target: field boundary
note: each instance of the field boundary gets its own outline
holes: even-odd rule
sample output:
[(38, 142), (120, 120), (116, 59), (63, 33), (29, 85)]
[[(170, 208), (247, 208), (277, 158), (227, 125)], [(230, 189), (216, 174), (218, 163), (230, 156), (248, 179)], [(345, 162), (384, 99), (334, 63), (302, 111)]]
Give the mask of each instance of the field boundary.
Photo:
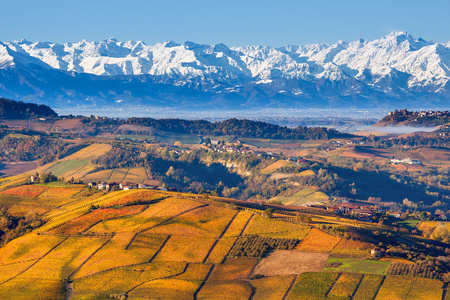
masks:
[(172, 235), (168, 235), (159, 248), (150, 259), (148, 262), (149, 263), (151, 263), (162, 250), (164, 248), (171, 236)]
[(130, 168), (128, 168), (122, 180), (122, 182), (125, 182), (125, 180), (130, 170)]
[(250, 222), (254, 215), (252, 214), (249, 219), (248, 219), (241, 232), (239, 235), (240, 236), (242, 236), (245, 231), (247, 228)]
[[(158, 226), (164, 225), (166, 223), (184, 214), (188, 213), (192, 211), (201, 208), (206, 207), (209, 205), (207, 204), (203, 204), (205, 205), (198, 206), (187, 210), (183, 212), (169, 218), (165, 220), (160, 223), (154, 225), (148, 228), (142, 230), (137, 232), (140, 233), (145, 232), (154, 228)], [(145, 224), (144, 222), (143, 224)]]
[(206, 263), (207, 260), (217, 244), (222, 238), (226, 232), (229, 228), (230, 226), (237, 216), (239, 212), (237, 211), (228, 223), (220, 235), (216, 240), (209, 250), (207, 254), (202, 262), (202, 263)]
[(110, 180), (113, 174), (116, 169), (112, 169), (112, 170), (107, 180), (106, 181), (106, 182), (110, 182)]
[(176, 274), (170, 275), (164, 277), (156, 278), (140, 283), (137, 285), (128, 290), (123, 294), (128, 295), (128, 293), (132, 291), (138, 287), (147, 283), (157, 280), (162, 280), (174, 277), (181, 275), (185, 273), (190, 263), (186, 263), (184, 269), (180, 272)]
[(448, 283), (444, 283), (443, 286), (442, 300), (445, 300), (446, 299), (446, 295), (448, 291)]
[[(151, 263), (157, 255), (163, 248), (164, 247), (171, 236), (170, 234), (163, 242), (160, 247), (150, 259), (148, 262), (139, 263), (126, 265), (122, 266), (119, 266), (103, 270), (93, 273), (89, 275), (84, 276), (77, 278), (85, 278), (90, 277), (96, 275), (114, 270), (119, 269), (137, 266)], [(109, 242), (112, 239), (109, 239), (101, 248)], [(71, 276), (75, 274), (75, 272), (71, 275)], [(100, 249), (100, 248), (98, 249), (99, 251)]]
[(216, 266), (217, 265), (212, 265), (207, 275), (200, 285), (198, 289), (194, 292), (193, 296), (193, 300), (197, 300), (197, 296), (200, 291), (209, 279)]
[(83, 263), (68, 276), (68, 280), (69, 279), (84, 265), (100, 250), (105, 246), (111, 241), (112, 237), (111, 237), (105, 242), (97, 249), (90, 255), (87, 258)]
[(350, 300), (352, 300), (354, 297), (361, 283), (365, 276), (365, 274), (362, 274), (362, 275), (358, 283), (351, 296), (350, 295)]
[(386, 278), (386, 276), (384, 275), (380, 283), (379, 284), (378, 289), (377, 289), (375, 294), (373, 298), (373, 299), (377, 299), (376, 298), (382, 286), (383, 285)]
[(338, 275), (334, 281), (331, 285), (326, 294), (325, 293), (325, 297), (326, 299), (333, 288), (340, 277), (341, 277), (342, 273), (338, 273)]
[(292, 289), (299, 277), (299, 274), (297, 274), (292, 281), (282, 300), (286, 300), (288, 296)]
[(16, 278), (20, 275), (24, 273), (34, 266), (45, 257), (52, 251), (68, 239), (69, 238), (65, 238), (59, 243), (50, 249), (49, 251), (39, 258), (32, 264), (14, 276), (10, 278), (5, 281), (1, 282), (0, 285), (2, 285)]

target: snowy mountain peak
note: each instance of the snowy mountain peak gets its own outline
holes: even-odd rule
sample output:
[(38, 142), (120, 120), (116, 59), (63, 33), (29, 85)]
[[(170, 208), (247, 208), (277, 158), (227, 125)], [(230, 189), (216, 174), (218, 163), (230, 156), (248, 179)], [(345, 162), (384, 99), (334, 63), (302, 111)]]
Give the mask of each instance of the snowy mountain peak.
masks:
[[(434, 93), (440, 97), (450, 97), (450, 44), (431, 42), (416, 38), (404, 31), (396, 31), (370, 42), (359, 39), (351, 42), (339, 41), (333, 44), (322, 43), (299, 46), (289, 45), (277, 48), (259, 45), (251, 45), (243, 47), (229, 47), (223, 44), (208, 45), (187, 41), (181, 44), (171, 41), (150, 45), (140, 41), (122, 41), (112, 38), (98, 42), (84, 40), (74, 43), (31, 42), (24, 40), (18, 40), (8, 43), (0, 43), (0, 71), (18, 68), (26, 74), (34, 74), (36, 68), (52, 74), (48, 80), (45, 75), (36, 75), (33, 80), (44, 80), (47, 84), (62, 74), (75, 78), (102, 78), (99, 82), (127, 78), (132, 83), (138, 75), (141, 83), (165, 84), (174, 88), (182, 87), (200, 93), (207, 93), (208, 97), (225, 98), (229, 95), (236, 97), (296, 98), (332, 97), (360, 97), (361, 92), (376, 97), (403, 98), (408, 99), (417, 93)], [(107, 98), (118, 91), (105, 90), (100, 97)], [(164, 97), (181, 97), (169, 90)], [(70, 90), (71, 96), (75, 88), (64, 88), (63, 95), (67, 96), (65, 90)], [(32, 89), (33, 93), (43, 88), (37, 86)], [(22, 73), (19, 85), (24, 82)], [(0, 80), (0, 91), (4, 88)], [(90, 81), (83, 86), (90, 86)]]
[(104, 40), (108, 43), (115, 43), (119, 42), (115, 37), (111, 37), (106, 40)]
[(163, 46), (168, 47), (176, 47), (180, 46), (180, 44), (173, 41), (170, 41), (163, 43)]

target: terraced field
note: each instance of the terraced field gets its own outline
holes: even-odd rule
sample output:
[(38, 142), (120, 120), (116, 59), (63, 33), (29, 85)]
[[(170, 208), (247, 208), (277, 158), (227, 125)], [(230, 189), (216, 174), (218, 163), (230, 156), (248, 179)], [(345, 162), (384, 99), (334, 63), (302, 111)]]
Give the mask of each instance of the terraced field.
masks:
[[(0, 249), (0, 299), (66, 299), (65, 290), (74, 300), (89, 299), (111, 299), (110, 295), (125, 295), (130, 299), (352, 299), (442, 299), (443, 281), (403, 276), (387, 276), (384, 271), (390, 262), (364, 259), (371, 244), (338, 238), (304, 224), (295, 224), (263, 217), (246, 211), (239, 211), (203, 200), (187, 199), (188, 194), (135, 190), (113, 192), (105, 195), (97, 194), (87, 197), (79, 196), (84, 192), (69, 190), (60, 190), (73, 197), (45, 215), (50, 220), (34, 232), (13, 240)], [(238, 238), (244, 234), (257, 235), (262, 237), (300, 239), (295, 250), (277, 250), (261, 258), (233, 257), (227, 255)], [(41, 200), (51, 198), (50, 190), (58, 191), (63, 187), (46, 187), (42, 195), (33, 199)], [(311, 264), (314, 260), (318, 265), (313, 269), (302, 269), (300, 265)], [(324, 268), (325, 263), (341, 263), (334, 267)], [(279, 267), (292, 273), (279, 273)], [(71, 283), (66, 287), (64, 282), (67, 278)], [(339, 258), (328, 257), (338, 254)]]
[(85, 159), (81, 160), (68, 160), (59, 162), (51, 167), (45, 170), (46, 173), (51, 173), (58, 177), (73, 172), (71, 171), (75, 172), (87, 166), (89, 162), (89, 159)]
[(279, 169), (286, 166), (290, 165), (294, 165), (293, 164), (285, 160), (279, 160), (264, 168), (265, 169), (261, 170), (261, 173), (266, 174), (271, 174), (275, 172)]
[(284, 205), (300, 205), (305, 203), (318, 202), (329, 199), (329, 196), (322, 192), (315, 189), (309, 188), (305, 188), (289, 197), (285, 196), (277, 196), (270, 199), (273, 200), (277, 200), (281, 201)]

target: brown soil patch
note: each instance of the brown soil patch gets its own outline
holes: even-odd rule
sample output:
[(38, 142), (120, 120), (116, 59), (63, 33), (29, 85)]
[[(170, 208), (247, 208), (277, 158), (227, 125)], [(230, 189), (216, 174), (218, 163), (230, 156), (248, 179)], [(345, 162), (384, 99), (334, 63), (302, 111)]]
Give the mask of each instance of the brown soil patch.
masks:
[(117, 132), (147, 132), (145, 133), (154, 132), (155, 130), (155, 129), (151, 127), (142, 126), (138, 125), (130, 125), (126, 124), (118, 127)]
[(439, 161), (448, 162), (450, 159), (450, 152), (446, 150), (440, 149), (434, 149), (424, 148), (420, 153), (422, 157), (423, 157), (428, 160), (433, 161)]
[(33, 161), (34, 162), (5, 162), (0, 164), (0, 175), (7, 175), (11, 176), (18, 175), (24, 173), (25, 173), (36, 168), (37, 164)]
[(395, 170), (400, 171), (405, 171), (409, 168), (405, 165), (401, 164), (394, 164), (390, 166), (393, 167)]
[(81, 123), (80, 119), (65, 119), (61, 120), (58, 120), (53, 124), (52, 131), (56, 131), (62, 129), (66, 130), (70, 130), (78, 127), (82, 124)]
[(293, 174), (285, 174), (279, 173), (275, 173), (271, 175), (270, 174), (270, 179), (276, 180), (288, 178), (293, 176)]
[(30, 122), (30, 129), (37, 131), (41, 131), (44, 132), (50, 130), (53, 124), (53, 122)]
[(348, 151), (346, 151), (341, 154), (340, 156), (352, 158), (375, 158), (375, 155), (366, 153), (358, 153), (352, 150)]
[(266, 257), (262, 259), (260, 263), (254, 268), (253, 274), (261, 274), (267, 276), (282, 275), (299, 274), (309, 272), (319, 272), (323, 270), (328, 259), (329, 255), (327, 254), (304, 252), (292, 250), (276, 250)]
[(6, 126), (11, 128), (16, 127), (22, 127), (27, 128), (28, 126), (28, 121), (26, 120), (4, 120), (0, 121), (2, 125), (6, 125)]

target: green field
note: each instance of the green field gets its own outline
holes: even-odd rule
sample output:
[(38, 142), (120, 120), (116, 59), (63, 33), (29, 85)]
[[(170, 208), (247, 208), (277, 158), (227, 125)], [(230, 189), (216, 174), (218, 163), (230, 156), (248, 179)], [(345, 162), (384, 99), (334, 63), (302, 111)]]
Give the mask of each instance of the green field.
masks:
[(117, 139), (123, 140), (122, 139), (134, 141), (132, 140), (143, 140), (154, 141), (155, 139), (156, 138), (152, 135), (154, 134), (145, 135), (131, 134), (121, 134), (116, 137), (116, 139)]
[(364, 273), (371, 274), (384, 275), (387, 268), (390, 262), (384, 262), (369, 260), (347, 259), (334, 258), (330, 258), (326, 263), (334, 263), (338, 262), (343, 263), (336, 268), (325, 268), (325, 271), (347, 272), (351, 272)]
[[(204, 139), (209, 138), (212, 140), (214, 139), (217, 140), (221, 141), (224, 140), (226, 142), (230, 142), (233, 138), (234, 140), (235, 136), (229, 135), (226, 135), (222, 136), (207, 136), (203, 137)], [(241, 140), (240, 138), (239, 141)]]
[(402, 221), (396, 222), (395, 224), (399, 225), (411, 230), (415, 229), (417, 225), (420, 221), (421, 220), (404, 220)]
[(287, 298), (288, 300), (307, 299), (324, 299), (330, 287), (336, 279), (338, 275), (337, 273), (304, 273), (299, 276)]
[(300, 144), (304, 143), (306, 141), (300, 140), (291, 140), (271, 139), (259, 139), (243, 138), (239, 138), (239, 140), (247, 144), (257, 147), (270, 147), (274, 145), (278, 145), (283, 144), (281, 145), (288, 144), (298, 144), (299, 148), (302, 146)]
[(163, 143), (172, 144), (173, 144), (177, 141), (180, 141), (182, 145), (183, 144), (198, 144), (202, 141), (201, 140), (197, 135), (191, 134), (186, 134), (167, 132), (161, 131), (159, 131), (154, 133), (155, 137), (155, 141)]
[(60, 176), (68, 172), (84, 167), (89, 163), (89, 159), (85, 159), (83, 160), (72, 160), (62, 161), (49, 168), (44, 171), (47, 173), (51, 173), (56, 176)]
[(373, 275), (364, 275), (363, 279), (362, 279), (356, 292), (354, 295), (353, 299), (356, 300), (372, 300), (375, 296), (383, 279), (383, 276)]
[[(46, 183), (42, 183), (34, 184), (38, 186), (53, 187), (71, 187), (72, 185), (67, 182), (55, 181), (54, 182)], [(80, 187), (82, 187), (81, 185)]]
[[(132, 141), (137, 140), (144, 140), (157, 142), (171, 144), (173, 145), (176, 141), (180, 141), (183, 145), (186, 144), (197, 144), (201, 143), (201, 139), (198, 135), (177, 133), (156, 130), (148, 135), (142, 134), (121, 134), (116, 136), (116, 139), (123, 140), (128, 140)], [(225, 136), (216, 138), (220, 140), (224, 140), (228, 141), (234, 137), (232, 136)], [(212, 139), (217, 137), (211, 137)]]

